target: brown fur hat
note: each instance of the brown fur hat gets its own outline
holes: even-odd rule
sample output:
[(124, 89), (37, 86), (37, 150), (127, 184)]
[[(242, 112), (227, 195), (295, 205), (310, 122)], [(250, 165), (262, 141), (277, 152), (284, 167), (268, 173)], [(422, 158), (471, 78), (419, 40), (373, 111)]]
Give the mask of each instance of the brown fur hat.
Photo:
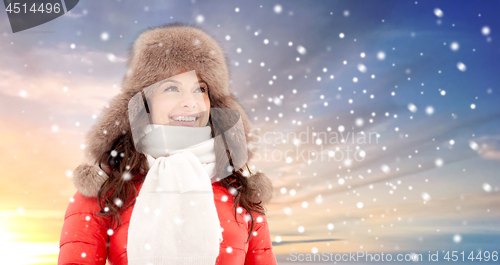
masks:
[[(235, 110), (240, 114), (244, 129), (244, 136), (248, 145), (248, 159), (250, 160), (254, 152), (252, 143), (258, 138), (251, 134), (251, 124), (244, 109), (236, 98), (229, 90), (229, 59), (216, 39), (199, 26), (176, 22), (153, 28), (149, 28), (142, 32), (132, 45), (127, 63), (127, 71), (122, 83), (121, 90), (102, 111), (96, 122), (86, 135), (85, 156), (86, 161), (75, 169), (73, 176), (74, 185), (83, 196), (90, 197), (96, 197), (101, 186), (108, 177), (106, 173), (102, 171), (96, 161), (100, 155), (111, 150), (114, 141), (131, 129), (128, 114), (128, 103), (132, 97), (143, 89), (157, 82), (181, 72), (194, 70), (208, 85), (210, 93), (210, 103), (212, 108), (227, 108)], [(248, 181), (251, 195), (250, 199), (254, 202), (261, 201), (265, 204), (271, 200), (273, 189), (270, 179), (262, 173), (259, 172), (248, 177)], [(225, 150), (217, 147), (222, 145), (216, 143), (216, 156), (220, 158)]]

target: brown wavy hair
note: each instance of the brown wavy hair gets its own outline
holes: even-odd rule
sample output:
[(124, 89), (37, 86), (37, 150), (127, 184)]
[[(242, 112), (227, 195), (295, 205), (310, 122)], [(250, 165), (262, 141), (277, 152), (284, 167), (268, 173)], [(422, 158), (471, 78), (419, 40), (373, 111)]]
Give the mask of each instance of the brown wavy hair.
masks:
[[(104, 172), (108, 173), (109, 178), (103, 183), (98, 192), (97, 197), (101, 211), (96, 214), (99, 216), (104, 216), (110, 219), (112, 228), (116, 224), (117, 229), (121, 223), (121, 219), (120, 212), (134, 205), (138, 194), (134, 184), (144, 182), (147, 169), (147, 159), (145, 155), (138, 152), (133, 143), (132, 134), (129, 129), (117, 139), (110, 150), (100, 155), (96, 160), (99, 166)], [(265, 209), (262, 205), (262, 200), (258, 203), (250, 201), (250, 191), (247, 178), (243, 174), (243, 169), (234, 170), (233, 166), (233, 173), (227, 177), (223, 178), (220, 182), (230, 197), (233, 197), (234, 201), (233, 207), (235, 220), (237, 220), (237, 210), (238, 206), (243, 207), (249, 214), (251, 221), (251, 228), (246, 242), (248, 243), (254, 227), (254, 218), (251, 211), (265, 216)], [(212, 131), (212, 137), (215, 135), (211, 117), (209, 117), (209, 121)], [(226, 150), (230, 162), (231, 160), (230, 153)], [(250, 175), (253, 174), (245, 163)], [(108, 168), (106, 170), (102, 168), (103, 165)], [(228, 190), (233, 192), (228, 193)]]

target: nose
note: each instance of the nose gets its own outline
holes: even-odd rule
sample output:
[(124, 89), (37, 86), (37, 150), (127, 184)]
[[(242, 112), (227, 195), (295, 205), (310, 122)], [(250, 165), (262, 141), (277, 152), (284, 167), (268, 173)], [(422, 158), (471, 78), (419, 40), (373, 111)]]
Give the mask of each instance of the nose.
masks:
[(193, 109), (196, 108), (197, 104), (197, 100), (195, 98), (192, 93), (185, 93), (182, 97), (180, 101), (180, 106), (183, 108)]

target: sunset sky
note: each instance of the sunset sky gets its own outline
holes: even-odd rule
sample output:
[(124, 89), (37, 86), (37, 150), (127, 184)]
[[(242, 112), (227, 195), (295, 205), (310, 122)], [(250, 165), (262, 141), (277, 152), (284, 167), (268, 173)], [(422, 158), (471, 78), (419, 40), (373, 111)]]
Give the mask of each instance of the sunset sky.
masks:
[(258, 157), (249, 164), (264, 172), (274, 183), (274, 197), (266, 207), (273, 247), (279, 264), (301, 264), (290, 260), (292, 251), (302, 254), (329, 252), (342, 253), (365, 251), (372, 253), (422, 253), (448, 251), (500, 251), (500, 76), (500, 47), (498, 38), (500, 1), (402, 1), (391, 0), (361, 1), (122, 1), (82, 1), (68, 14), (34, 28), (13, 34), (6, 12), (0, 12), (0, 240), (1, 260), (11, 264), (56, 264), (65, 210), (76, 191), (71, 179), (73, 170), (83, 161), (84, 136), (107, 103), (119, 92), (130, 45), (142, 30), (170, 22), (197, 23), (219, 39), (231, 61), (231, 88), (246, 110), (261, 138)]

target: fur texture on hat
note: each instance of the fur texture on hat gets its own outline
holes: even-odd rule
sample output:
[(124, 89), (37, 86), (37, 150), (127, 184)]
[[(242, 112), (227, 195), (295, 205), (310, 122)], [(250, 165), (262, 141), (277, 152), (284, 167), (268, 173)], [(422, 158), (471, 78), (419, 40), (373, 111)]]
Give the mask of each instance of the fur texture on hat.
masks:
[[(252, 158), (254, 150), (252, 142), (256, 140), (256, 135), (251, 135), (251, 124), (244, 109), (236, 98), (229, 90), (229, 59), (216, 39), (199, 26), (176, 22), (145, 30), (137, 38), (130, 49), (130, 53), (127, 63), (127, 71), (122, 82), (121, 92), (110, 101), (109, 106), (103, 109), (96, 122), (86, 135), (85, 156), (86, 161), (75, 169), (73, 176), (73, 183), (82, 195), (88, 197), (96, 197), (101, 186), (109, 176), (96, 163), (96, 159), (105, 152), (109, 152), (116, 139), (130, 130), (128, 111), (128, 103), (134, 95), (150, 85), (181, 72), (195, 70), (198, 75), (208, 84), (210, 96), (210, 103), (212, 108), (227, 108), (235, 110), (239, 113), (244, 129), (243, 135), (248, 145), (248, 161)], [(260, 171), (248, 177), (251, 202), (257, 202), (261, 201), (265, 204), (271, 200), (273, 191), (272, 181)], [(225, 145), (215, 142), (216, 157), (221, 157), (227, 151), (219, 146)], [(222, 170), (226, 166), (221, 163), (217, 170)]]

